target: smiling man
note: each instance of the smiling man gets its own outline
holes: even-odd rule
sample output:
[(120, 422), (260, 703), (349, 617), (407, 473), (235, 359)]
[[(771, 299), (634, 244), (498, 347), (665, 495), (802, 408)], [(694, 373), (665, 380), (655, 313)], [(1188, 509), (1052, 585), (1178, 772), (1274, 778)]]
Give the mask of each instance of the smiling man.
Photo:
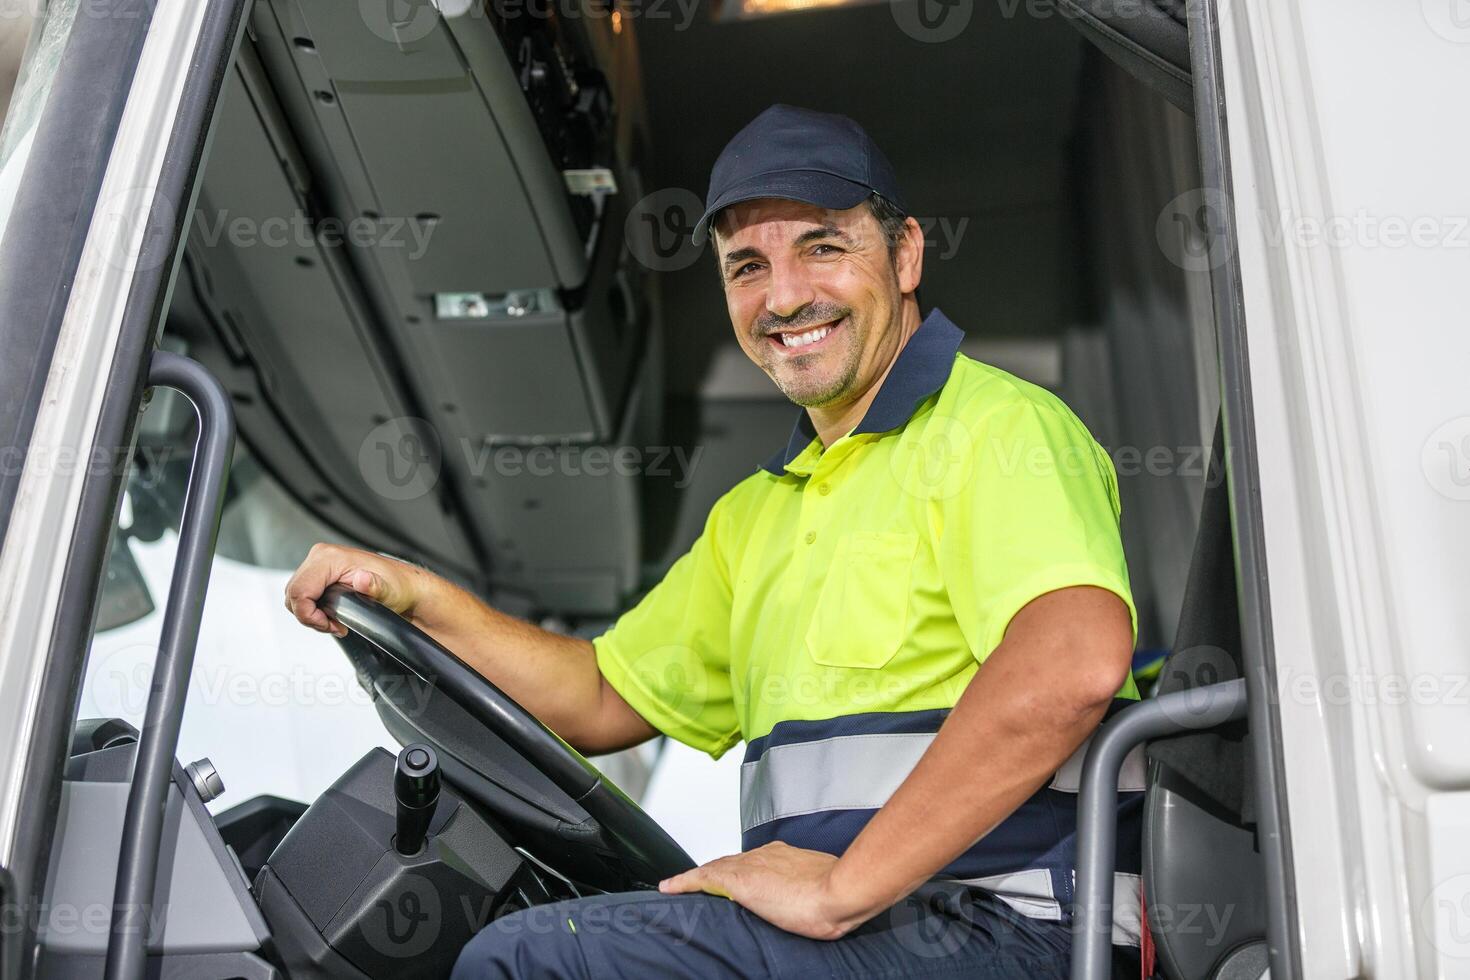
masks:
[[(1135, 622), (1119, 534), (1116, 483), (1110, 460), (1073, 414), (1050, 393), (957, 353), (963, 333), (937, 310), (921, 317), (917, 296), (925, 253), (918, 223), (906, 214), (890, 164), (861, 127), (843, 117), (775, 105), (737, 134), (717, 161), (697, 239), (710, 234), (735, 335), (747, 354), (802, 411), (787, 445), (715, 504), (700, 538), (638, 605), (592, 643), (546, 633), (502, 615), (428, 573), (359, 551), (320, 546), (288, 585), (287, 603), (305, 624), (339, 632), (315, 604), (326, 585), (343, 581), (409, 616), (585, 752), (619, 749), (661, 732), (716, 756), (745, 741), (741, 783), (742, 851), (662, 882), (658, 893), (600, 896), (528, 910), (492, 922), (461, 954), (455, 977), (880, 976), (1064, 977), (1067, 973), (1080, 749), (1113, 704), (1137, 696), (1129, 672)], [(1137, 792), (1125, 792), (1114, 933), (1121, 968), (1137, 972)]]

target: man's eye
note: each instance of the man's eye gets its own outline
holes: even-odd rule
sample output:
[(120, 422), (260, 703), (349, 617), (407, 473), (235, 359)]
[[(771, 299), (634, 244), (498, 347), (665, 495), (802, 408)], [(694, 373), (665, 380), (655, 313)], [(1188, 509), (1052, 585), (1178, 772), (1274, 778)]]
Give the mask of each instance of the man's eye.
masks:
[(813, 254), (833, 254), (841, 251), (835, 246), (830, 244), (822, 243), (815, 246), (813, 249)]
[(737, 267), (731, 275), (732, 279), (741, 277), (751, 270), (755, 269), (759, 263), (749, 262)]

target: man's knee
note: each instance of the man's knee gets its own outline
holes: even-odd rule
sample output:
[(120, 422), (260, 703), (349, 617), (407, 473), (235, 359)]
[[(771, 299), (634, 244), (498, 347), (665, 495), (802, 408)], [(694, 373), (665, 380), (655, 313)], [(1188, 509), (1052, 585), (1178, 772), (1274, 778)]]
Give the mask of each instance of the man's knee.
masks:
[(451, 980), (495, 980), (530, 977), (564, 980), (583, 977), (585, 973), (576, 938), (568, 918), (556, 904), (523, 910), (500, 918), (486, 925), (462, 950), (453, 969)]

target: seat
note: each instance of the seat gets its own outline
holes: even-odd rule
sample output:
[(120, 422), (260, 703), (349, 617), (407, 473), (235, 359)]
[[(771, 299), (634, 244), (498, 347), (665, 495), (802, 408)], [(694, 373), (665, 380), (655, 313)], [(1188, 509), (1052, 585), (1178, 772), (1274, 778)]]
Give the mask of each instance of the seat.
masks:
[[(1149, 744), (1144, 821), (1143, 874), (1148, 923), (1156, 951), (1158, 974), (1173, 980), (1256, 980), (1267, 973), (1265, 873), (1256, 838), (1245, 720), (1207, 730), (1157, 739)], [(1186, 690), (1243, 677), (1228, 490), (1223, 469), (1223, 429), (1218, 421), (1174, 649), (1161, 674), (1157, 695)]]

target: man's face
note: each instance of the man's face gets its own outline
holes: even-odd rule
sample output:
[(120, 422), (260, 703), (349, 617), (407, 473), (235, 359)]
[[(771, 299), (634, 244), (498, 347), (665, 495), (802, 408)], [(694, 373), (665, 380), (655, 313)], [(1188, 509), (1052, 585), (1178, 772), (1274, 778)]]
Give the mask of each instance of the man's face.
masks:
[(917, 285), (917, 269), (910, 269), (905, 247), (896, 266), (881, 228), (865, 203), (844, 211), (832, 211), (808, 204), (776, 199), (763, 199), (731, 206), (720, 215), (714, 237), (730, 317), (741, 346), (791, 401), (806, 407), (839, 408), (861, 396), (888, 367), (902, 344), (900, 316), (902, 294)]

